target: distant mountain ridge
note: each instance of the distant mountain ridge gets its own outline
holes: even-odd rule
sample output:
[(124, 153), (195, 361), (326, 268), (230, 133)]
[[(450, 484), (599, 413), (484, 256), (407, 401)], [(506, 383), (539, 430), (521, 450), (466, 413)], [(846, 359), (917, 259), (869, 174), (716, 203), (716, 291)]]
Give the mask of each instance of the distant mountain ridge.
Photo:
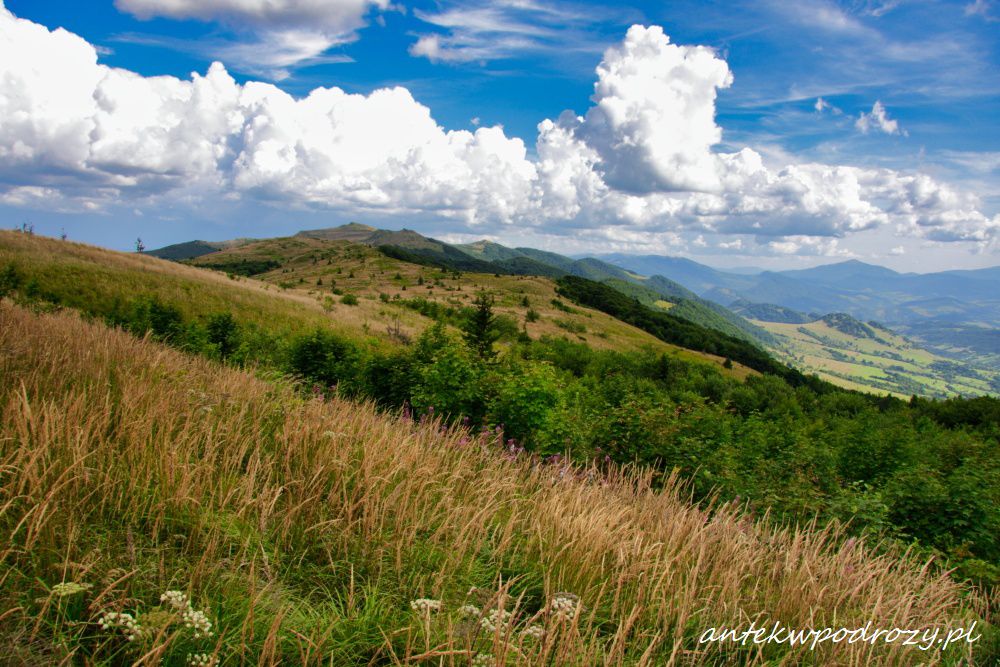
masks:
[(859, 320), (882, 322), (948, 357), (992, 365), (1000, 365), (1000, 267), (969, 270), (954, 270), (922, 274), (897, 272), (887, 268), (852, 260), (807, 269), (784, 271), (766, 271), (755, 274), (735, 273), (715, 269), (687, 259), (650, 255), (641, 256), (612, 254), (600, 256), (607, 262), (641, 273), (658, 273), (682, 284), (704, 298), (723, 304), (751, 318), (780, 322), (778, 311), (760, 310), (760, 303), (784, 309), (788, 317), (792, 313), (846, 313)]

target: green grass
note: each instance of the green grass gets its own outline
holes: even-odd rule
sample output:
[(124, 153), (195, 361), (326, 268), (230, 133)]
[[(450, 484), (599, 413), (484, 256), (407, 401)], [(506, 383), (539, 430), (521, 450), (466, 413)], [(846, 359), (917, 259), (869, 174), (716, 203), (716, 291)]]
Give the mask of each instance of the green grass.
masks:
[(780, 341), (773, 351), (804, 371), (813, 372), (834, 383), (847, 388), (888, 393), (905, 398), (914, 394), (935, 397), (979, 395), (996, 393), (991, 384), (1000, 374), (995, 371), (974, 368), (966, 364), (949, 365), (950, 373), (931, 366), (948, 361), (919, 347), (904, 337), (882, 329), (876, 329), (877, 339), (849, 335), (819, 320), (806, 324), (790, 324), (756, 321), (757, 325), (765, 328)]

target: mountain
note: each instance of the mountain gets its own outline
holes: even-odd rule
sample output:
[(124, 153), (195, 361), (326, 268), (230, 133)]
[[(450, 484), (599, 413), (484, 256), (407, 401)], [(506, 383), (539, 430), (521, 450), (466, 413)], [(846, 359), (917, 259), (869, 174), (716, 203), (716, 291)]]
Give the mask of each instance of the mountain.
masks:
[[(1000, 267), (971, 270), (957, 270), (923, 274), (897, 272), (887, 268), (853, 260), (800, 270), (768, 271), (752, 274), (721, 271), (686, 259), (651, 255), (641, 256), (613, 254), (601, 256), (604, 260), (631, 271), (648, 274), (658, 273), (678, 282), (704, 298), (732, 307), (745, 314), (761, 304), (807, 313), (846, 313), (860, 320), (876, 320), (885, 323), (939, 354), (980, 364), (995, 365), (998, 351), (994, 337), (985, 332), (1000, 329)], [(774, 310), (759, 319), (766, 320), (778, 316)], [(949, 336), (962, 343), (951, 346)]]
[(467, 244), (457, 244), (455, 247), (477, 258), (485, 261), (496, 262), (508, 260), (516, 258), (523, 258), (527, 256), (519, 251), (488, 240), (481, 240), (476, 242)]
[(726, 273), (685, 258), (653, 255), (632, 255), (617, 253), (597, 255), (601, 260), (643, 275), (660, 275), (675, 281), (702, 296), (710, 290), (721, 287), (736, 290), (752, 287), (754, 275), (748, 276)]
[(350, 223), (339, 227), (300, 231), (295, 237), (332, 241), (342, 241), (362, 244), (379, 248), (384, 254), (401, 260), (459, 271), (491, 272), (496, 270), (488, 261), (478, 259), (460, 249), (438, 240), (424, 236), (413, 230), (384, 230), (356, 223)]
[(800, 324), (813, 321), (817, 318), (798, 311), (773, 304), (751, 302), (744, 299), (740, 299), (728, 305), (732, 311), (748, 319), (767, 322)]
[[(571, 276), (604, 284), (650, 308), (710, 330), (761, 346), (804, 368), (824, 372), (834, 362), (843, 362), (844, 352), (826, 345), (810, 352), (811, 361), (788, 350), (802, 345), (776, 324), (819, 326), (847, 337), (875, 339), (879, 336), (867, 321), (886, 322), (891, 335), (904, 334), (909, 345), (942, 363), (918, 371), (931, 377), (937, 370), (954, 381), (941, 383), (888, 379), (852, 369), (841, 368), (857, 387), (867, 385), (901, 394), (915, 388), (936, 395), (948, 392), (990, 391), (989, 377), (1000, 361), (1000, 332), (997, 327), (1000, 298), (1000, 269), (942, 272), (934, 274), (904, 273), (854, 260), (800, 270), (731, 273), (677, 257), (613, 255), (575, 258), (527, 247), (511, 248), (487, 239), (455, 246), (408, 229), (388, 230), (352, 223), (337, 227), (301, 231), (292, 239), (369, 246), (390, 259), (457, 272), (511, 276), (536, 276), (556, 280)], [(196, 241), (155, 251), (213, 267), (234, 275), (255, 276), (288, 271), (287, 265), (275, 258), (273, 244), (228, 243), (236, 254), (220, 252), (226, 244)], [(289, 276), (276, 276), (285, 285)]]
[(361, 243), (365, 243), (378, 229), (370, 226), (352, 222), (338, 227), (301, 231), (295, 236), (327, 240), (340, 240)]
[(647, 305), (658, 308), (669, 307), (672, 315), (737, 338), (763, 345), (767, 345), (773, 342), (766, 331), (756, 326), (719, 304), (702, 298), (679, 283), (658, 275), (647, 277), (617, 265), (592, 257), (575, 259), (550, 252), (524, 248), (512, 250), (501, 245), (485, 241), (481, 241), (462, 248), (473, 246), (472, 250), (483, 256), (509, 256), (509, 252), (517, 252), (522, 256), (493, 263), (506, 267), (518, 262), (531, 262), (532, 269), (542, 264), (549, 267), (549, 273), (531, 272), (536, 275), (547, 275), (554, 278), (569, 275), (607, 284)]
[(163, 259), (174, 261), (189, 260), (252, 241), (252, 239), (238, 239), (230, 241), (210, 242), (197, 240), (170, 245), (157, 249), (145, 251), (144, 254)]
[[(89, 664), (210, 662), (214, 657), (251, 664), (383, 664), (421, 655), (442, 662), (494, 664), (511, 654), (518, 665), (669, 664), (682, 649), (704, 663), (733, 664), (744, 654), (704, 646), (703, 627), (723, 627), (738, 609), (753, 619), (780, 609), (790, 624), (805, 628), (819, 611), (847, 627), (898, 620), (899, 608), (913, 627), (976, 626), (989, 639), (988, 593), (997, 584), (1000, 462), (993, 455), (1000, 400), (898, 401), (849, 393), (810, 379), (796, 386), (657, 339), (710, 335), (600, 284), (569, 275), (566, 290), (646, 326), (654, 335), (593, 309), (556, 299), (552, 280), (452, 272), (395, 260), (364, 244), (306, 237), (268, 239), (206, 255), (193, 262), (277, 261), (260, 279), (233, 278), (187, 264), (0, 230), (0, 377), (3, 531), (19, 540), (6, 554), (0, 592), (4, 604), (5, 665), (44, 665), (86, 657)], [(478, 288), (494, 291), (504, 363), (474, 357), (457, 331)], [(920, 662), (919, 648), (841, 644), (824, 651), (825, 664), (901, 665)], [(986, 641), (959, 654), (967, 664), (995, 664)], [(662, 591), (636, 584), (635, 574), (685, 590), (664, 603)], [(811, 662), (810, 649), (778, 649), (772, 662)], [(498, 630), (483, 633), (478, 618), (461, 625), (457, 616), (471, 606)], [(194, 634), (171, 609), (180, 607), (213, 637)], [(715, 343), (749, 355), (763, 354), (746, 343), (716, 337)], [(539, 318), (508, 326), (537, 307)], [(911, 555), (934, 553), (937, 567)]]

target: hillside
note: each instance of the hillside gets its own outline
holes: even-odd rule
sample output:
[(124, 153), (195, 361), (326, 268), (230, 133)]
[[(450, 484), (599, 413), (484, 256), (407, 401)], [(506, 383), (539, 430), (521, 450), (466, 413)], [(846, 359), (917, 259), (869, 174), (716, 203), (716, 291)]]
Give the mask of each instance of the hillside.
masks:
[[(89, 665), (129, 662), (145, 655), (172, 665), (199, 651), (232, 662), (299, 664), (467, 664), (473, 655), (520, 664), (654, 664), (673, 654), (707, 650), (696, 642), (701, 627), (736, 624), (762, 613), (794, 628), (821, 625), (925, 627), (966, 625), (973, 616), (960, 586), (904, 560), (894, 565), (855, 544), (837, 548), (829, 534), (798, 534), (749, 522), (730, 507), (710, 514), (686, 505), (673, 482), (653, 492), (643, 476), (600, 470), (601, 485), (560, 468), (500, 457), (489, 438), (469, 447), (467, 434), (381, 415), (340, 399), (303, 400), (288, 386), (197, 359), (69, 315), (38, 315), (0, 302), (1, 451), (6, 465), (20, 472), (0, 489), (9, 499), (0, 522), (20, 547), (4, 550), (5, 575), (0, 586), (6, 657), (24, 665), (87, 659)], [(893, 664), (918, 651), (898, 643), (875, 646), (826, 643), (813, 654), (807, 647), (767, 646), (763, 655), (788, 662), (809, 655), (828, 661)], [(464, 604), (485, 615), (498, 607), (509, 612), (497, 632), (461, 625)], [(179, 606), (204, 612), (195, 622), (209, 637), (182, 625), (167, 591), (182, 590)], [(132, 614), (133, 630), (96, 625), (111, 612)], [(559, 616), (550, 602), (560, 596), (581, 613)], [(438, 613), (413, 611), (418, 598), (440, 601)], [(971, 650), (964, 643), (951, 649), (956, 659)]]
[[(530, 336), (568, 337), (600, 349), (636, 350), (648, 345), (691, 360), (703, 360), (721, 367), (724, 357), (670, 346), (666, 349), (658, 339), (601, 312), (590, 309), (569, 309), (560, 305), (555, 284), (545, 277), (449, 271), (407, 261), (367, 245), (302, 235), (293, 238), (261, 241), (193, 260), (192, 264), (224, 271), (244, 263), (263, 266), (270, 262), (268, 270), (255, 275), (255, 279), (271, 283), (290, 293), (306, 295), (324, 303), (338, 301), (348, 294), (360, 297), (357, 310), (380, 330), (392, 323), (390, 315), (405, 317), (404, 329), (411, 332), (413, 310), (401, 306), (396, 302), (422, 299), (440, 303), (443, 307), (460, 308), (468, 306), (478, 290), (485, 289), (496, 295), (498, 311)], [(733, 371), (742, 377), (750, 370), (739, 366)], [(528, 321), (528, 310), (534, 311), (535, 317)]]
[[(991, 436), (1000, 423), (1000, 403), (991, 399), (905, 402), (850, 393), (786, 369), (759, 366), (764, 373), (740, 373), (661, 343), (599, 349), (567, 336), (528, 336), (504, 323), (500, 306), (482, 318), (483, 292), (468, 306), (421, 298), (356, 298), (357, 305), (309, 290), (303, 272), (319, 270), (362, 284), (380, 274), (377, 262), (396, 262), (365, 245), (305, 238), (277, 239), (241, 252), (281, 252), (293, 258), (271, 278), (302, 276), (302, 287), (283, 287), (132, 254), (122, 254), (22, 234), (0, 233), (0, 292), (16, 317), (63, 310), (53, 321), (71, 322), (73, 309), (88, 317), (97, 336), (144, 336), (162, 360), (170, 356), (154, 342), (205, 358), (216, 374), (244, 371), (288, 389), (292, 404), (271, 395), (276, 413), (263, 412), (229, 389), (224, 402), (208, 403), (188, 372), (143, 374), (124, 362), (110, 365), (131, 382), (178, 382), (208, 415), (223, 417), (247, 409), (257, 418), (294, 417), (294, 402), (352, 405), (352, 409), (416, 419), (437, 433), (452, 426), (460, 443), (481, 442), (473, 451), (525, 467), (532, 476), (553, 466), (564, 478), (577, 466), (590, 466), (589, 480), (632, 467), (652, 487), (692, 499), (703, 517), (744, 510), (761, 519), (760, 529), (787, 535), (787, 525), (815, 525), (793, 540), (816, 539), (834, 549), (849, 533), (852, 553), (863, 543), (876, 546), (882, 560), (910, 571), (912, 560), (897, 561), (903, 547), (915, 558), (936, 560), (920, 577), (946, 575), (987, 587), (1000, 581), (1000, 465)], [(608, 317), (571, 301), (590, 302), (632, 321), (660, 340), (670, 341), (696, 326), (644, 306), (601, 283), (570, 276), (559, 281), (566, 298), (549, 301), (555, 312), (592, 322)], [(470, 274), (431, 276), (429, 267), (395, 264), (408, 275), (387, 272), (386, 278), (426, 292), (466, 293)], [(47, 359), (57, 357), (38, 345), (47, 335), (19, 332), (2, 350), (36, 350)], [(93, 385), (118, 395), (119, 391), (170, 395), (170, 388), (122, 386), (122, 378)], [(154, 432), (175, 435), (176, 428), (124, 413), (116, 406), (111, 413)], [(59, 388), (91, 387), (60, 362)], [(500, 280), (491, 290), (495, 298), (505, 298), (498, 286), (531, 282), (524, 277), (486, 275), (474, 278)], [(390, 323), (406, 313), (424, 326), (410, 335)], [(282, 559), (275, 546), (298, 529), (288, 526), (284, 538), (262, 535), (270, 558)], [(253, 440), (273, 454), (290, 442), (283, 436), (276, 442)], [(371, 563), (351, 560), (361, 581), (372, 575)], [(217, 442), (239, 432), (218, 423), (212, 429)], [(601, 635), (590, 635), (580, 663), (596, 644), (609, 651)], [(486, 346), (475, 344), (476, 323), (487, 321)], [(380, 332), (368, 315), (388, 318), (390, 326)], [(77, 330), (71, 335), (93, 352), (98, 349)], [(133, 364), (147, 365), (141, 352), (129, 351)], [(733, 338), (730, 351), (755, 349)], [(342, 253), (324, 261), (317, 249)], [(95, 396), (93, 410), (102, 411), (106, 400)], [(29, 360), (25, 372), (45, 366)], [(321, 638), (297, 628), (315, 644)], [(109, 335), (101, 322), (120, 330)], [(623, 332), (638, 330), (617, 321)], [(745, 359), (756, 366), (766, 357)], [(255, 422), (255, 433), (270, 433)], [(16, 376), (3, 387), (19, 386)]]
[(755, 323), (773, 333), (779, 343), (775, 348), (779, 355), (806, 372), (813, 372), (834, 383), (852, 389), (876, 389), (904, 397), (913, 395), (939, 397), (954, 395), (976, 395), (1000, 393), (1000, 372), (976, 368), (955, 362), (929, 352), (910, 340), (882, 326), (864, 323), (840, 312), (806, 323), (783, 323), (760, 320)]
[[(503, 435), (512, 452), (648, 467), (658, 481), (679, 474), (699, 502), (741, 498), (776, 522), (849, 522), (854, 536), (879, 535), (895, 544), (911, 544), (984, 586), (1000, 580), (1000, 465), (991, 434), (1000, 424), (1000, 403), (994, 400), (906, 402), (848, 392), (779, 364), (752, 345), (649, 308), (602, 283), (566, 275), (557, 287), (545, 278), (455, 273), (397, 261), (365, 245), (305, 238), (276, 239), (205, 256), (194, 262), (279, 259), (282, 266), (261, 275), (265, 282), (154, 259), (9, 232), (0, 234), (0, 293), (37, 310), (73, 308), (94, 319), (232, 365), (295, 378), (314, 394), (369, 401), (388, 411), (404, 409), (425, 419), (435, 417)], [(927, 502), (941, 509), (931, 522), (919, 507)], [(939, 480), (933, 487), (912, 484), (930, 475)]]

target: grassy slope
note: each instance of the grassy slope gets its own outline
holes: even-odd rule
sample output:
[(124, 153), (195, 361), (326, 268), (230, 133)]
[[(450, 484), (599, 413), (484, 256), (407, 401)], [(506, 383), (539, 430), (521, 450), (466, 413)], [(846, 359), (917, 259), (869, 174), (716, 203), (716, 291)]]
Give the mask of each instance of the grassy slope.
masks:
[[(8, 538), (0, 547), (0, 639), (5, 658), (18, 665), (74, 663), (180, 665), (191, 652), (215, 653), (228, 664), (405, 664), (466, 665), (473, 653), (493, 653), (496, 665), (651, 665), (768, 660), (785, 664), (908, 664), (938, 658), (955, 665), (968, 653), (967, 643), (938, 655), (895, 644), (821, 644), (817, 651), (778, 645), (722, 656), (696, 640), (705, 627), (779, 621), (789, 626), (911, 628), (968, 624), (971, 617), (959, 585), (912, 562), (874, 555), (858, 541), (836, 548), (830, 534), (767, 528), (725, 506), (712, 515), (691, 507), (671, 482), (662, 492), (650, 491), (644, 477), (596, 470), (583, 474), (502, 456), (488, 440), (470, 442), (465, 433), (383, 417), (364, 405), (301, 398), (294, 390), (64, 314), (39, 316), (0, 301), (0, 526)], [(166, 589), (185, 590), (214, 623), (215, 637), (195, 639), (159, 601)], [(458, 619), (457, 607), (472, 601), (485, 610), (501, 602), (517, 616), (514, 631), (488, 633)], [(131, 643), (95, 624), (101, 613), (131, 611), (150, 632)], [(578, 595), (584, 613), (563, 621), (544, 610), (559, 590)], [(443, 600), (442, 612), (422, 618), (407, 603), (421, 596)], [(546, 629), (543, 641), (529, 640), (516, 631), (530, 621)], [(64, 581), (93, 587), (62, 596), (51, 588)]]
[(980, 395), (990, 392), (989, 379), (997, 374), (983, 371), (980, 378), (968, 372), (958, 373), (945, 379), (941, 371), (931, 368), (931, 364), (946, 360), (916, 346), (904, 337), (882, 329), (875, 329), (878, 339), (850, 335), (830, 326), (821, 319), (807, 324), (795, 324), (754, 321), (778, 338), (780, 344), (773, 350), (806, 372), (814, 372), (834, 383), (849, 388), (867, 391), (878, 390), (906, 398), (914, 394), (931, 396), (966, 395)]
[[(581, 337), (595, 348), (638, 349), (647, 346), (690, 360), (708, 363), (721, 368), (721, 359), (665, 344), (648, 334), (598, 312), (582, 309), (574, 315), (558, 311), (550, 302), (556, 296), (551, 281), (524, 277), (465, 274), (460, 281), (444, 280), (452, 289), (462, 286), (462, 293), (431, 285), (429, 289), (416, 285), (418, 276), (425, 276), (431, 284), (439, 271), (391, 259), (366, 246), (304, 238), (278, 239), (214, 253), (199, 260), (230, 261), (234, 258), (279, 258), (287, 267), (247, 279), (136, 254), (111, 251), (86, 245), (0, 230), (0, 267), (13, 264), (26, 281), (36, 280), (64, 306), (85, 307), (89, 312), (108, 313), (117, 299), (124, 301), (149, 293), (179, 307), (187, 317), (199, 317), (230, 310), (239, 321), (252, 322), (270, 331), (295, 333), (323, 326), (353, 338), (363, 338), (375, 345), (392, 345), (387, 329), (398, 322), (401, 332), (413, 336), (430, 324), (430, 320), (407, 308), (379, 301), (378, 292), (441, 299), (447, 297), (454, 303), (467, 303), (481, 287), (499, 293), (499, 311), (523, 319), (522, 297), (527, 296), (543, 318), (526, 326), (530, 334)], [(333, 279), (346, 291), (360, 296), (358, 306), (342, 305), (329, 289)], [(321, 250), (336, 253), (332, 264), (312, 264), (309, 256)], [(570, 334), (555, 321), (574, 322), (586, 330), (583, 334)], [(741, 378), (751, 372), (738, 366), (732, 372)], [(319, 276), (326, 278), (324, 288), (312, 285)], [(307, 283), (299, 284), (298, 277), (309, 278)], [(392, 278), (398, 271), (402, 280)]]
[[(191, 263), (204, 267), (241, 260), (276, 260), (281, 267), (258, 275), (256, 279), (284, 287), (287, 293), (303, 295), (320, 302), (340, 299), (332, 293), (333, 288), (361, 297), (358, 307), (335, 306), (335, 317), (340, 318), (342, 314), (358, 326), (367, 323), (372, 330), (384, 331), (395, 317), (400, 317), (404, 332), (413, 333), (425, 327), (428, 320), (403, 307), (379, 301), (380, 294), (403, 299), (421, 297), (458, 307), (470, 304), (477, 291), (485, 289), (497, 296), (497, 312), (508, 315), (524, 326), (530, 336), (565, 336), (584, 342), (596, 349), (631, 350), (649, 346), (691, 361), (708, 362), (722, 370), (723, 358), (669, 345), (642, 331), (596, 310), (574, 307), (575, 312), (564, 312), (551, 302), (557, 298), (554, 281), (544, 277), (465, 273), (460, 275), (387, 257), (372, 247), (346, 242), (295, 237), (263, 241), (196, 259)], [(737, 377), (744, 377), (754, 372), (736, 363), (731, 373)], [(541, 316), (537, 322), (525, 323), (525, 316), (529, 306)], [(530, 306), (523, 305), (526, 296)]]

